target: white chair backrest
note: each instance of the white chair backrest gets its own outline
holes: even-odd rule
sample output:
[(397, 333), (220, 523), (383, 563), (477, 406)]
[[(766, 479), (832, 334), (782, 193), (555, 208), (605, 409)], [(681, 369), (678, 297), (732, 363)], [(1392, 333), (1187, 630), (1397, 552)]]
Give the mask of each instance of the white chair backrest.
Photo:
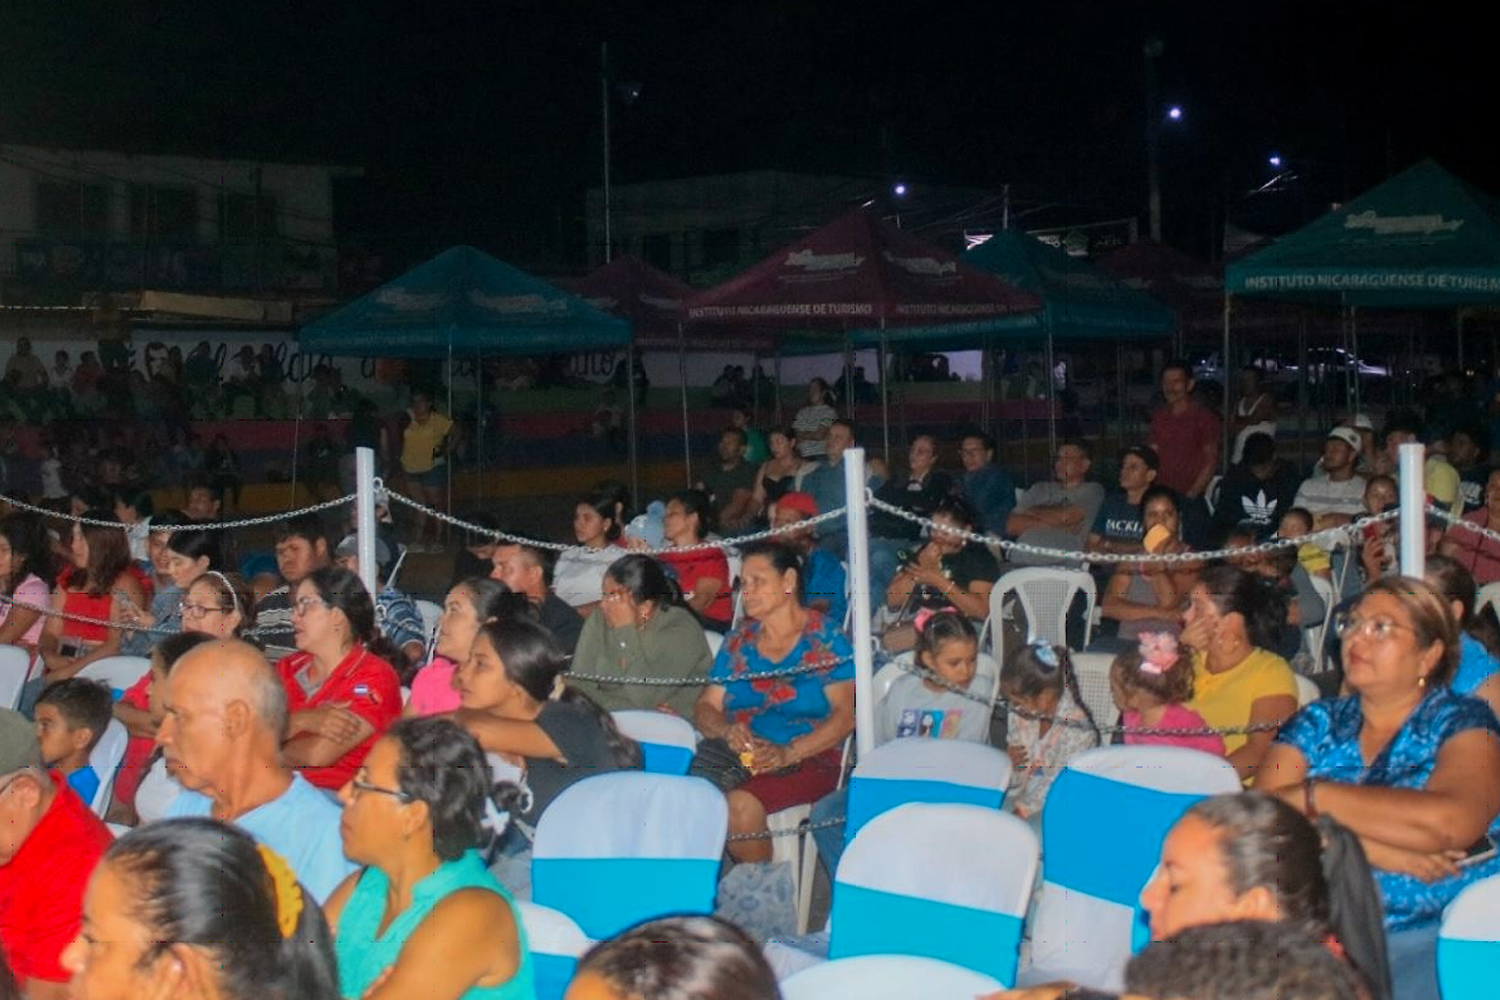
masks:
[(425, 638), (430, 641), (436, 633), (438, 622), (443, 612), (442, 606), (432, 601), (423, 599), (413, 601), (422, 620)]
[(532, 862), (533, 900), (568, 913), (590, 937), (601, 940), (645, 919), (670, 913), (712, 913), (720, 863), (727, 832), (727, 802), (715, 786), (700, 778), (622, 770), (589, 778), (568, 787), (544, 812), (537, 825)]
[(780, 983), (782, 1000), (907, 1000), (918, 997), (928, 1000), (968, 1000), (1003, 989), (1002, 984), (993, 978), (951, 963), (915, 956), (886, 954), (847, 958), (816, 964), (791, 975)]
[(899, 661), (904, 659), (907, 664), (911, 663), (912, 653), (904, 653), (880, 667), (875, 673), (872, 680), (872, 685), (875, 703), (879, 705), (889, 692), (891, 688), (902, 675), (908, 672)]
[(1321, 698), (1321, 693), (1316, 684), (1310, 679), (1297, 673), (1294, 677), (1297, 689), (1299, 709)]
[[(1039, 848), (1034, 832), (1025, 821), (997, 809), (965, 804), (911, 803), (877, 815), (861, 829), (840, 859), (833, 893), (829, 956), (834, 959), (873, 954), (910, 954), (947, 961), (988, 975), (1007, 985), (1014, 984), (1023, 924), (1038, 866)], [(931, 839), (941, 830), (941, 843)]]
[(561, 1000), (576, 968), (577, 961), (593, 943), (570, 917), (558, 910), (528, 901), (518, 900), (513, 904), (519, 914), (532, 958), (537, 1000)]
[(1326, 631), (1333, 614), (1333, 610), (1338, 603), (1332, 580), (1317, 574), (1308, 574), (1308, 579), (1323, 604), (1322, 615), (1315, 621), (1308, 621), (1305, 614), (1302, 621), (1305, 642), (1314, 664), (1313, 668), (1315, 672), (1322, 671)]
[(964, 803), (998, 809), (1002, 805), (1013, 771), (1008, 754), (986, 744), (947, 739), (908, 737), (884, 743), (860, 759), (851, 776), (845, 827), (845, 840), (851, 840), (870, 819), (900, 805), (912, 802), (943, 803)]
[(1500, 582), (1495, 582), (1480, 587), (1477, 594), (1474, 611), (1476, 615), (1488, 606), (1496, 606), (1496, 610), (1500, 613)]
[(31, 653), (20, 647), (8, 645), (0, 645), (0, 707), (14, 709), (19, 705), (24, 686), (29, 678), (33, 658)]
[(1110, 668), (1114, 658), (1113, 654), (1092, 652), (1073, 652), (1070, 657), (1084, 702), (1098, 726), (1103, 727), (1115, 724), (1120, 716), (1114, 700), (1110, 682)]
[(1013, 593), (1025, 617), (1028, 636), (1033, 639), (1043, 639), (1054, 644), (1067, 646), (1067, 620), (1069, 610), (1080, 591), (1085, 595), (1083, 647), (1090, 641), (1097, 586), (1087, 570), (1072, 570), (1059, 567), (1027, 567), (1007, 572), (1000, 577), (991, 592), (989, 617), (986, 623), (995, 657), (999, 662), (1004, 662), (1003, 635), (1003, 605)]
[(90, 766), (98, 777), (99, 784), (90, 806), (94, 813), (102, 818), (108, 810), (112, 789), (117, 772), (125, 753), (129, 738), (127, 730), (118, 720), (111, 719), (103, 735), (90, 754)]
[(610, 713), (621, 733), (640, 744), (646, 772), (686, 775), (697, 747), (697, 734), (690, 722), (677, 715), (658, 711), (632, 710), (618, 710)]
[(723, 644), (724, 640), (723, 634), (710, 629), (704, 629), (704, 637), (712, 657), (716, 658)]
[(1496, 966), (1500, 961), (1500, 876), (1493, 876), (1475, 882), (1463, 890), (1448, 906), (1443, 915), (1437, 946), (1437, 973), (1443, 1000), (1487, 1000), (1495, 995), (1494, 979)]
[(117, 698), (126, 690), (132, 686), (151, 669), (151, 663), (149, 657), (120, 655), (101, 658), (91, 663), (79, 670), (76, 676), (104, 682), (111, 688)]
[[(1242, 788), (1233, 767), (1221, 757), (1177, 747), (1129, 745), (1100, 748), (1076, 756), (1061, 772), (1049, 792), (1043, 816), (1045, 880), (1032, 923), (1031, 969), (1025, 979), (1064, 978), (1095, 989), (1118, 990), (1125, 963), (1134, 948), (1144, 944), (1148, 934), (1138, 898), (1159, 860), (1161, 842), (1172, 825), (1192, 803), (1208, 795), (1236, 793)], [(1108, 850), (1101, 850), (1101, 831), (1108, 830)]]

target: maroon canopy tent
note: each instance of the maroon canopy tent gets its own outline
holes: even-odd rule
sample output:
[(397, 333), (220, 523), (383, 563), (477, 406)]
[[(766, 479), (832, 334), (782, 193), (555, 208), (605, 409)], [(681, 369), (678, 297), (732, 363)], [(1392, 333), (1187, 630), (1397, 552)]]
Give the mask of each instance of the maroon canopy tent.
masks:
[(562, 281), (558, 283), (602, 311), (624, 318), (631, 323), (636, 349), (674, 350), (678, 353), (685, 463), (691, 485), (691, 452), (685, 357), (687, 349), (758, 353), (773, 349), (773, 338), (748, 336), (745, 332), (701, 323), (689, 334), (685, 327), (681, 305), (697, 291), (674, 276), (631, 256), (621, 255), (582, 278)]
[[(735, 277), (688, 300), (686, 310), (689, 325), (708, 324), (777, 330), (851, 331), (922, 327), (957, 335), (987, 333), (1008, 316), (1041, 310), (1041, 301), (1002, 279), (971, 267), (955, 256), (885, 222), (874, 213), (859, 207), (779, 251)], [(883, 337), (881, 345), (881, 383), (886, 449), (889, 453), (888, 375)]]

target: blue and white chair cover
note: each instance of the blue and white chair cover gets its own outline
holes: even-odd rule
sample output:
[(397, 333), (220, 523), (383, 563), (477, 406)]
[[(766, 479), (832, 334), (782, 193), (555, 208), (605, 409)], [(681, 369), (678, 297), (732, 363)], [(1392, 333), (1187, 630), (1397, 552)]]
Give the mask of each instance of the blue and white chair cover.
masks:
[(34, 656), (28, 650), (12, 645), (0, 645), (0, 707), (15, 709), (20, 701), (23, 688), (30, 676)]
[(1050, 789), (1043, 814), (1044, 882), (1031, 925), (1030, 965), (1022, 974), (1022, 984), (1065, 979), (1096, 989), (1119, 990), (1128, 956), (1147, 942), (1150, 933), (1138, 897), (1157, 866), (1164, 835), (1190, 805), (1207, 796), (1241, 791), (1241, 784), (1232, 766), (1224, 758), (1184, 748), (1155, 746), (1112, 746), (1089, 751), (1072, 759)]
[(873, 817), (906, 803), (963, 803), (995, 809), (1001, 808), (1013, 770), (1008, 755), (989, 745), (956, 740), (908, 737), (883, 744), (860, 760), (851, 775), (844, 837), (847, 844)]
[(1500, 876), (1492, 876), (1471, 884), (1452, 901), (1444, 912), (1437, 945), (1437, 971), (1442, 1000), (1486, 1000), (1496, 995), (1496, 970), (1500, 968)]
[[(832, 960), (862, 955), (901, 954), (937, 959), (977, 971), (1005, 985), (1014, 984), (1025, 915), (1038, 865), (1038, 842), (1028, 823), (998, 809), (973, 805), (915, 803), (897, 807), (871, 819), (853, 840), (839, 865), (833, 890), (829, 955)], [(924, 991), (910, 995), (934, 995)]]
[(709, 914), (713, 912), (721, 857), (727, 835), (727, 803), (723, 793), (702, 778), (623, 771), (591, 777), (568, 788), (545, 810), (537, 826), (532, 859), (532, 900), (568, 914), (591, 939), (602, 940), (646, 919), (672, 914)]
[(514, 904), (520, 916), (532, 958), (537, 1000), (561, 1000), (574, 974), (578, 960), (593, 943), (570, 917), (557, 910), (530, 902), (517, 900)]
[(634, 710), (619, 710), (611, 713), (616, 725), (624, 735), (637, 742), (642, 749), (644, 769), (648, 772), (686, 776), (697, 747), (697, 734), (690, 722), (674, 714), (656, 711)]
[(1002, 989), (1002, 984), (990, 976), (943, 961), (918, 956), (889, 954), (854, 957), (821, 963), (793, 974), (779, 983), (783, 1000), (962, 1000), (969, 1000)]

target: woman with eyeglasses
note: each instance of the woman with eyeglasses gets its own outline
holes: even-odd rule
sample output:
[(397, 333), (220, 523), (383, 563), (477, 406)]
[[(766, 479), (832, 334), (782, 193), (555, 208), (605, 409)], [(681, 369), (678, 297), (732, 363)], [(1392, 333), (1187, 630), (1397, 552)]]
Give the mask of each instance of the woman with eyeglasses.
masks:
[(283, 749), (285, 760), (316, 786), (333, 791), (343, 786), (354, 774), (379, 735), (400, 715), (402, 707), (399, 679), (387, 657), (391, 649), (376, 628), (374, 602), (357, 575), (341, 567), (325, 567), (310, 573), (292, 592), (292, 624), (297, 652), (282, 658), (276, 668), (287, 694), (290, 717)]
[(1256, 783), (1311, 818), (1328, 815), (1359, 835), (1382, 892), (1395, 997), (1405, 1000), (1436, 1000), (1435, 946), (1442, 909), (1469, 883), (1500, 872), (1494, 844), (1500, 830), (1500, 724), (1486, 703), (1449, 688), (1460, 654), (1458, 630), (1449, 601), (1422, 580), (1391, 576), (1369, 586), (1339, 625), (1348, 696), (1313, 702), (1286, 723), (1266, 756)]
[(335, 931), (341, 995), (372, 1000), (421, 997), (425, 1000), (530, 1000), (535, 996), (531, 962), (521, 922), (508, 893), (487, 869), (479, 850), (492, 836), (483, 828), (490, 791), (487, 761), (475, 738), (453, 721), (437, 717), (401, 720), (376, 742), (357, 773), (338, 793), (344, 808), (341, 830), (346, 857), (365, 867), (348, 878), (331, 896), (325, 910)]

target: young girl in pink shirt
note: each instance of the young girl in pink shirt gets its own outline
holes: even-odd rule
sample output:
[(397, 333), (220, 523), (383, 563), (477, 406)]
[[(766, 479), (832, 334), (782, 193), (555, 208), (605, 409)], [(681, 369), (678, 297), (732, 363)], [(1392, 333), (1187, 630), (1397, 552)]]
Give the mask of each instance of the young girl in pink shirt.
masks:
[(1113, 698), (1122, 715), (1122, 722), (1127, 730), (1124, 740), (1127, 745), (1163, 745), (1184, 747), (1223, 756), (1226, 748), (1222, 736), (1211, 733), (1200, 735), (1172, 735), (1168, 733), (1134, 732), (1130, 730), (1207, 730), (1208, 726), (1203, 717), (1183, 704), (1193, 697), (1194, 680), (1191, 659), (1180, 652), (1176, 637), (1168, 632), (1143, 632), (1138, 636), (1139, 646), (1118, 654), (1111, 665), (1110, 675)]

